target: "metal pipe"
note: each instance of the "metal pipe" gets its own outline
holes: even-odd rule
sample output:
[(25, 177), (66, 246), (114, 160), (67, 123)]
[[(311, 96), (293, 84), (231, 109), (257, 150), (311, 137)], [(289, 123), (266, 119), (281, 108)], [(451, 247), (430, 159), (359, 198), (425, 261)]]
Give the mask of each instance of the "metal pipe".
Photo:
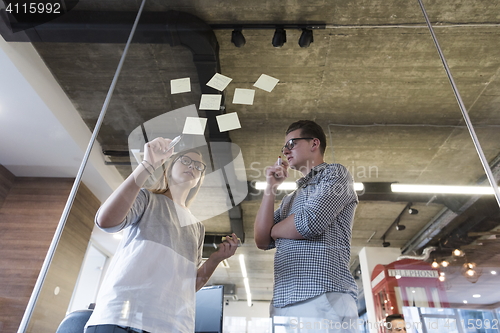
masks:
[(467, 126), (471, 137), (490, 184), (493, 188), (497, 202), (500, 208), (500, 192), (490, 167), (482, 149), (466, 109), (447, 63), (427, 14), (424, 6), (422, 0), (418, 0), (420, 6), (432, 37), (452, 87), (454, 93)]
[(426, 261), (430, 256), (431, 252), (436, 250), (437, 248), (438, 247), (430, 246), (432, 247), (427, 247), (425, 248), (420, 256), (404, 255), (399, 256), (397, 259), (398, 260), (406, 259), (410, 259)]
[(96, 139), (101, 126), (122, 68), (130, 45), (140, 18), (145, 4), (146, 0), (143, 0), (140, 7), (125, 47), (107, 95), (86, 151), (75, 180), (58, 225), (43, 264), (19, 327), (17, 333), (25, 333), (27, 328), (40, 293), (41, 289), (46, 277), (56, 249), (60, 239), (70, 211), (75, 198), (87, 163), (94, 143)]

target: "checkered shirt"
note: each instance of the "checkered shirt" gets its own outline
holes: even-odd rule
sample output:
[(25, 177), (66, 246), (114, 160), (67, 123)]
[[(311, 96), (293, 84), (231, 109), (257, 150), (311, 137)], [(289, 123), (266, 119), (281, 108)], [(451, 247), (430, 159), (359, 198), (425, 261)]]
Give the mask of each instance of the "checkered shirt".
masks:
[(349, 270), (350, 247), (353, 219), (358, 199), (353, 187), (353, 181), (352, 177), (346, 168), (339, 164), (330, 164), (322, 163), (312, 169), (310, 173), (297, 181), (298, 188), (283, 199), (279, 208), (274, 213), (274, 223), (278, 223), (291, 214), (295, 214), (294, 219), (296, 229), (306, 239), (298, 240), (280, 238), (270, 244), (269, 249), (276, 247), (274, 266), (274, 282), (273, 305), (278, 308), (306, 300), (327, 292), (347, 293), (357, 299), (357, 286), (352, 275)]

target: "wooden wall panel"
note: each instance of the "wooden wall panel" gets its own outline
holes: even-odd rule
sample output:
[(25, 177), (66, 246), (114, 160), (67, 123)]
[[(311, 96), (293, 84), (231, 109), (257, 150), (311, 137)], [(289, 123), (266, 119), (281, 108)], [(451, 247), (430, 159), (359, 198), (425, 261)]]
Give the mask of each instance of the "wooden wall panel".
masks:
[[(74, 203), (67, 222), (63, 232), (45, 282), (43, 287), (29, 326), (28, 332), (37, 333), (50, 333), (55, 332), (59, 324), (65, 316), (71, 299), (72, 295), (89, 242), (94, 224), (94, 217), (100, 204), (97, 198), (82, 184), (75, 199)], [(59, 295), (53, 294), (57, 286), (59, 290)]]
[[(0, 333), (15, 333), (17, 330), (58, 223), (73, 183), (73, 179), (49, 178), (15, 178), (0, 210)], [(75, 201), (75, 209), (71, 212), (51, 267), (30, 324), (31, 331), (39, 333), (53, 333), (64, 316), (70, 300), (71, 295), (90, 236), (93, 217), (99, 205), (98, 201), (86, 187), (82, 185)], [(61, 293), (55, 297), (53, 282), (61, 288)]]
[(12, 186), (14, 182), (16, 177), (7, 169), (2, 165), (0, 165), (0, 209), (2, 206), (4, 201)]

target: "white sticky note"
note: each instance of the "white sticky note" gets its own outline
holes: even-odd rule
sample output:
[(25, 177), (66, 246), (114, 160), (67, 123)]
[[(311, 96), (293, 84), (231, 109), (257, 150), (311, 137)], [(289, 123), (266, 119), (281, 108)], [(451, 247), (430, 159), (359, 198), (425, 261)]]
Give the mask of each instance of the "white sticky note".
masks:
[(253, 105), (255, 90), (251, 89), (246, 89), (236, 88), (235, 91), (233, 98), (233, 104), (238, 104)]
[(265, 74), (262, 74), (259, 78), (255, 83), (254, 86), (263, 90), (270, 92), (272, 91), (279, 81), (280, 80)]
[(191, 90), (190, 78), (186, 78), (176, 79), (170, 80), (171, 88), (171, 94), (175, 94), (187, 92), (190, 92)]
[(204, 135), (207, 120), (206, 118), (190, 117), (186, 117), (186, 119), (182, 133), (184, 134), (203, 135)]
[(238, 116), (236, 112), (232, 112), (234, 113), (230, 113), (217, 116), (216, 117), (218, 124), (220, 132), (224, 132), (227, 131), (241, 128), (241, 127)]
[(223, 91), (228, 85), (232, 80), (232, 78), (230, 78), (221, 74), (217, 73), (208, 81), (207, 86), (211, 87), (220, 91)]
[(202, 110), (219, 110), (222, 98), (222, 95), (218, 94), (202, 94), (199, 109)]

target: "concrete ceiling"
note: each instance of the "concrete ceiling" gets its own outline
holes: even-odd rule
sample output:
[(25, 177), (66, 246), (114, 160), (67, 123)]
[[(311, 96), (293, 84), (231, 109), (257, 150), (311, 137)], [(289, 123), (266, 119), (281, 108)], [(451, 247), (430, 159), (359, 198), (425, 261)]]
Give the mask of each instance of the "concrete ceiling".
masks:
[[(345, 164), (358, 182), (394, 182), (416, 184), (472, 185), (484, 181), (484, 172), (419, 7), (417, 1), (358, 0), (354, 1), (258, 1), (246, 2), (224, 1), (147, 1), (145, 12), (183, 11), (195, 15), (213, 27), (219, 46), (220, 72), (234, 79), (225, 91), (226, 112), (237, 112), (243, 128), (229, 132), (230, 140), (241, 148), (248, 181), (264, 180), (262, 169), (275, 161), (280, 152), (287, 124), (300, 119), (314, 119), (325, 129), (329, 146), (326, 152), (326, 161)], [(358, 251), (365, 246), (382, 246), (382, 236), (410, 200), (419, 211), (418, 215), (404, 214), (401, 221), (407, 228), (403, 231), (390, 230), (385, 239), (394, 247), (419, 252), (426, 246), (440, 244), (439, 258), (447, 256), (452, 247), (469, 246), (468, 259), (493, 267), (500, 267), (500, 258), (490, 256), (500, 245), (489, 235), (469, 237), (469, 232), (487, 232), (498, 229), (500, 212), (493, 198), (471, 198), (463, 196), (388, 196), (384, 193), (371, 192), (361, 196), (354, 223), (352, 247), (354, 271)], [(500, 146), (500, 55), (500, 4), (487, 0), (471, 2), (446, 0), (424, 2), (442, 48), (474, 125), (485, 155), (497, 174)], [(102, 150), (128, 151), (128, 134), (142, 123), (174, 109), (199, 102), (202, 87), (190, 50), (181, 46), (140, 43), (131, 46), (98, 139)], [(124, 47), (123, 43), (57, 43), (37, 42), (33, 45), (90, 130), (94, 127)], [(260, 200), (246, 200), (241, 203), (246, 240), (239, 252), (246, 254), (253, 299), (269, 300), (271, 296), (273, 252), (258, 251), (253, 241), (253, 223)], [(281, 49), (271, 46), (273, 29), (243, 29), (247, 45), (238, 49), (230, 42), (232, 29), (223, 29), (223, 25), (282, 24), (305, 24), (325, 24), (325, 29), (314, 30), (314, 41), (309, 48), (299, 48), (300, 29), (287, 29), (287, 42)], [(262, 73), (278, 78), (280, 82), (271, 93), (256, 89), (254, 105), (232, 104), (234, 88), (253, 89), (252, 85)], [(136, 12), (140, 1), (89, 1), (79, 1), (74, 11)], [(239, 262), (233, 257), (229, 269), (218, 269), (211, 283), (236, 283), (239, 297), (245, 298)], [(207, 233), (219, 233), (232, 231), (227, 213), (205, 221)], [(192, 93), (170, 95), (170, 79), (191, 77)], [(129, 166), (111, 165), (124, 177), (131, 171)]]

